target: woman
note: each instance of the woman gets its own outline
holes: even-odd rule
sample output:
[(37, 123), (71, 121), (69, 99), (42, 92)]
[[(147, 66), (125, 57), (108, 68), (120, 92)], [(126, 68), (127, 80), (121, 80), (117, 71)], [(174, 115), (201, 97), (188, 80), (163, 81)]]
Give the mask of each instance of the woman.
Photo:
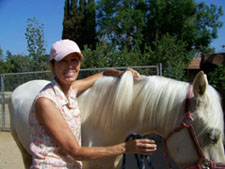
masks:
[[(134, 140), (128, 142), (106, 147), (81, 147), (81, 138), (80, 127), (81, 129), (80, 113), (77, 102), (76, 96), (83, 91), (92, 86), (97, 79), (104, 75), (120, 76), (123, 72), (115, 70), (108, 70), (102, 73), (99, 73), (82, 80), (76, 80), (80, 69), (81, 62), (83, 58), (79, 48), (76, 43), (70, 40), (60, 40), (53, 44), (51, 50), (49, 57), (51, 68), (54, 74), (54, 78), (51, 83), (44, 87), (40, 93), (37, 96), (33, 104), (29, 120), (31, 131), (31, 139), (30, 148), (33, 154), (33, 160), (31, 168), (39, 168), (43, 169), (50, 168), (52, 169), (57, 168), (64, 169), (68, 168), (77, 169), (81, 169), (82, 167), (81, 161), (119, 155), (125, 153), (133, 153), (150, 154), (157, 149), (153, 140), (146, 139)], [(138, 73), (132, 69), (127, 69), (132, 72), (134, 77), (139, 77)]]

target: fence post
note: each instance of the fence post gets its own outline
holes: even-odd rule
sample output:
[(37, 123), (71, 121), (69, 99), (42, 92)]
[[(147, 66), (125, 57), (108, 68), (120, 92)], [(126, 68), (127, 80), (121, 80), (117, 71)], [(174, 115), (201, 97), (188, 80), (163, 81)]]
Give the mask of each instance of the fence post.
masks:
[(162, 76), (162, 63), (159, 63), (159, 75)]
[(5, 128), (5, 96), (4, 91), (5, 93), (4, 89), (5, 91), (4, 80), (4, 75), (0, 75), (1, 79), (1, 97), (2, 111), (2, 129), (4, 132)]
[(162, 76), (162, 63), (160, 63), (156, 65), (157, 74), (158, 76)]

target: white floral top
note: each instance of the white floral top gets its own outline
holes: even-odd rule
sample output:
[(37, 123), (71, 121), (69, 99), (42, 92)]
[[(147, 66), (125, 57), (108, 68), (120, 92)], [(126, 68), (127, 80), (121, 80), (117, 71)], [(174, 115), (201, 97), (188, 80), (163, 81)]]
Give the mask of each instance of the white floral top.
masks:
[[(72, 88), (69, 91), (69, 95), (68, 99), (67, 99), (56, 81), (53, 78), (52, 82), (45, 86), (37, 96), (34, 101), (30, 114), (29, 119), (29, 123), (31, 132), (30, 143), (30, 148), (33, 154), (33, 162), (31, 168), (44, 169), (81, 169), (82, 165), (80, 161), (76, 161), (67, 155), (63, 153), (61, 149), (56, 142), (49, 134), (39, 122), (37, 119), (35, 112), (34, 105), (37, 99), (41, 97), (45, 97), (51, 100), (55, 105), (61, 112), (67, 124), (80, 144), (81, 146), (81, 128), (80, 113), (75, 92)], [(66, 105), (70, 105), (67, 107)]]

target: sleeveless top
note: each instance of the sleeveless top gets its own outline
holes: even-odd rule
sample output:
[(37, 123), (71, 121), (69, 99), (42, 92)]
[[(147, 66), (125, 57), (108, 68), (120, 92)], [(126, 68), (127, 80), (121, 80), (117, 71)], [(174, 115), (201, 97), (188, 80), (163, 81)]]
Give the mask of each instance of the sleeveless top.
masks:
[[(59, 84), (53, 79), (51, 83), (47, 84), (40, 92), (36, 97), (33, 103), (30, 114), (29, 118), (30, 132), (31, 130), (30, 141), (30, 149), (33, 155), (32, 158), (32, 164), (31, 169), (35, 168), (42, 169), (82, 169), (82, 163), (73, 159), (73, 158), (65, 154), (56, 142), (39, 122), (36, 116), (34, 105), (38, 98), (43, 97), (47, 98), (53, 102), (55, 106), (59, 109), (63, 116), (67, 124), (78, 141), (79, 145), (81, 145), (81, 128), (80, 113), (75, 92), (71, 86), (68, 96), (68, 100), (60, 88)], [(70, 105), (67, 107), (66, 105)]]

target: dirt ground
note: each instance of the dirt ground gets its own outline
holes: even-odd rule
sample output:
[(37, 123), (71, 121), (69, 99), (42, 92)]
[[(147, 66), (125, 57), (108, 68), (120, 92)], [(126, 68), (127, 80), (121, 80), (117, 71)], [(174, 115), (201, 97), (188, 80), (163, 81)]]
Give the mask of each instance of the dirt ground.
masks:
[(10, 132), (1, 132), (0, 130), (0, 169), (24, 169), (23, 160), (22, 162), (22, 157), (18, 148), (13, 138), (12, 137)]
[[(0, 169), (24, 169), (24, 167), (21, 154), (10, 132), (2, 131), (0, 131)], [(6, 103), (5, 106), (5, 128), (6, 130), (10, 130), (10, 120), (8, 106), (8, 97), (10, 93), (6, 93), (5, 98)], [(0, 111), (0, 130), (2, 126), (2, 115)], [(2, 110), (2, 106), (0, 103), (0, 110)]]
[[(24, 169), (23, 160), (22, 162), (22, 157), (18, 148), (10, 132), (1, 132), (0, 130), (0, 169)], [(156, 151), (155, 155), (152, 156), (152, 160), (154, 168), (159, 169), (161, 169), (166, 168), (164, 158), (163, 158), (161, 153), (157, 153)], [(136, 162), (133, 156), (129, 156), (127, 160), (128, 165), (125, 166), (129, 169), (136, 169)], [(172, 165), (172, 166), (174, 169), (178, 169), (176, 166)], [(162, 149), (162, 147), (158, 145), (158, 149)], [(149, 168), (146, 165), (147, 169)]]

